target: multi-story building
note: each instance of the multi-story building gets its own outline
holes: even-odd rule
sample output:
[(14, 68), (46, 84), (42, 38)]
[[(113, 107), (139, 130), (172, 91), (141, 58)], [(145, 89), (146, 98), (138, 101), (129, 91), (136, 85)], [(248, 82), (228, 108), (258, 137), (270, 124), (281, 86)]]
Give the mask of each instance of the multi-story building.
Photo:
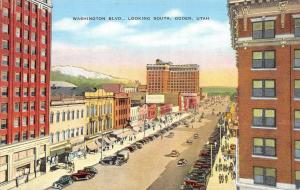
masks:
[(175, 92), (186, 93), (199, 93), (199, 65), (193, 64), (175, 65), (171, 62), (164, 62), (158, 59), (157, 59), (155, 64), (147, 64), (147, 89), (150, 94), (161, 93)]
[(300, 82), (300, 0), (287, 0), (283, 1), (273, 0), (229, 0), (228, 3), (232, 37), (232, 44), (237, 53), (238, 81), (238, 111), (239, 125), (238, 174), (238, 185), (241, 190), (264, 189), (295, 189), (300, 187), (300, 134), (299, 130), (300, 112), (299, 92)]
[(1, 123), (0, 134), (0, 189), (4, 188), (8, 188), (16, 185), (16, 177), (21, 183), (24, 178), (33, 178), (49, 169), (46, 165), (46, 159), (49, 153), (48, 143), (49, 123), (49, 95), (50, 71), (51, 27), (51, 0), (0, 0), (0, 23), (1, 31), (0, 40), (1, 44), (0, 57), (1, 61), (0, 66), (0, 102), (1, 106), (0, 119)]
[(130, 98), (127, 93), (121, 92), (117, 93), (114, 93), (114, 107), (115, 111), (114, 118), (115, 120), (114, 129), (122, 129), (127, 127), (129, 123), (130, 119), (130, 114), (131, 102)]
[(130, 110), (130, 121), (132, 126), (134, 127), (141, 126), (146, 122), (147, 118), (147, 104), (132, 104)]
[(86, 134), (90, 139), (94, 136), (99, 136), (100, 133), (111, 131), (114, 129), (115, 108), (114, 93), (112, 92), (107, 92), (103, 89), (99, 89), (95, 92), (86, 92), (85, 95), (85, 101), (87, 113), (86, 112), (87, 123), (86, 130)]
[(49, 134), (50, 150), (50, 164), (54, 165), (58, 163), (58, 161), (71, 161), (76, 155), (79, 151), (85, 150), (84, 138), (86, 133), (86, 107), (84, 97), (84, 91), (78, 88), (53, 87), (51, 91), (50, 114), (50, 130)]

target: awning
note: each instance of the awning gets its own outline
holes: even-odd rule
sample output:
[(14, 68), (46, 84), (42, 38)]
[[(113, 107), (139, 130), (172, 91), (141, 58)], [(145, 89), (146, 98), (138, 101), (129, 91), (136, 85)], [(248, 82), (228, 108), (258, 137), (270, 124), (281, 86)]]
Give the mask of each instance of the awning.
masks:
[(67, 149), (71, 146), (70, 145), (68, 142), (65, 142), (56, 144), (50, 146), (50, 156), (54, 156), (62, 154), (68, 151), (65, 150)]
[(109, 139), (113, 142), (117, 141), (118, 139), (114, 137), (111, 137), (110, 135)]
[(93, 151), (98, 149), (98, 145), (94, 142), (90, 143), (86, 145), (88, 150)]
[(102, 147), (101, 142), (102, 141), (100, 137), (99, 139), (96, 139), (95, 142), (100, 149)]
[(103, 140), (104, 141), (108, 144), (113, 144), (113, 142), (109, 139), (106, 137), (104, 137)]
[(82, 144), (84, 141), (84, 136), (82, 136), (80, 137), (74, 138), (69, 140), (69, 142), (71, 145), (75, 145)]
[(118, 137), (120, 138), (124, 138), (128, 136), (131, 136), (135, 133), (132, 131), (124, 131), (124, 133), (119, 134)]

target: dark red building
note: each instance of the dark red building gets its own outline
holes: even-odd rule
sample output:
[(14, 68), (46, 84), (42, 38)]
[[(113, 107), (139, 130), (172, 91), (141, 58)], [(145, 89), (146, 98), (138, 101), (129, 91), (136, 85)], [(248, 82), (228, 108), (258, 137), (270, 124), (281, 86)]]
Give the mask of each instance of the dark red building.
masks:
[(148, 120), (155, 119), (157, 116), (157, 108), (156, 104), (151, 104), (149, 105), (148, 106), (148, 111), (147, 118)]
[(159, 106), (160, 110), (160, 116), (162, 116), (172, 112), (172, 104), (164, 104)]
[(130, 118), (130, 114), (131, 102), (129, 97), (127, 93), (123, 93), (122, 92), (118, 93), (114, 93), (115, 114), (115, 118), (114, 116), (115, 122), (115, 129), (120, 129), (128, 127), (129, 122)]
[[(51, 31), (51, 10), (52, 6), (50, 0), (37, 0), (33, 1), (23, 0), (0, 0), (0, 24), (1, 28), (0, 35), (1, 40), (0, 57), (1, 61), (0, 68), (0, 101), (1, 105), (0, 118), (1, 125), (0, 132), (0, 160), (6, 160), (6, 163), (0, 163), (8, 166), (6, 171), (0, 171), (0, 183), (13, 180), (20, 171), (28, 169), (31, 172), (38, 170), (34, 166), (33, 162), (38, 163), (43, 165), (41, 170), (46, 170), (45, 164), (47, 136), (49, 132), (49, 120), (48, 122), (49, 108), (50, 69)], [(16, 161), (13, 163), (7, 163), (11, 156), (17, 157), (16, 154), (20, 154), (19, 157), (21, 161), (23, 154), (28, 157), (34, 155), (31, 161), (24, 166)], [(17, 164), (17, 168), (8, 164)], [(7, 171), (11, 168), (15, 171)], [(14, 145), (18, 142), (18, 146)]]

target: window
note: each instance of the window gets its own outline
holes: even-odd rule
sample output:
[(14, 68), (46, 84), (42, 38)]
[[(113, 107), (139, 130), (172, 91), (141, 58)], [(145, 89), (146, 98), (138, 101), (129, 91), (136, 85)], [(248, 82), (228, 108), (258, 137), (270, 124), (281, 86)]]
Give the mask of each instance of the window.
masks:
[(5, 8), (5, 7), (1, 10), (3, 11), (2, 14), (4, 17), (9, 17), (9, 12), (8, 8)]
[(22, 13), (18, 12), (16, 14), (16, 20), (17, 22), (21, 22), (21, 14)]
[(31, 47), (31, 55), (36, 55), (36, 47)]
[(15, 61), (15, 67), (20, 67), (21, 65), (21, 59), (20, 58), (16, 58)]
[(300, 159), (300, 141), (295, 141), (295, 157), (296, 159)]
[(31, 33), (31, 41), (36, 41), (36, 33)]
[(7, 143), (7, 136), (6, 135), (2, 135), (1, 137), (0, 135), (0, 145), (6, 145)]
[(73, 110), (71, 113), (71, 119), (74, 120), (75, 118), (75, 112)]
[(23, 36), (25, 40), (28, 40), (29, 38), (29, 31), (28, 30), (24, 30), (24, 35)]
[(2, 49), (4, 49), (8, 50), (9, 48), (9, 41), (7, 40), (2, 40)]
[(62, 121), (65, 121), (66, 118), (65, 117), (66, 115), (64, 111), (62, 114)]
[(46, 36), (43, 35), (41, 38), (42, 44), (46, 44)]
[(1, 74), (1, 81), (8, 81), (8, 71), (2, 71)]
[(17, 127), (15, 128), (19, 127), (20, 123), (20, 118), (18, 117), (16, 118), (14, 118), (14, 127)]
[(43, 17), (47, 17), (47, 10), (46, 9), (42, 9), (42, 15)]
[(26, 54), (30, 53), (29, 52), (29, 47), (26, 43), (23, 48), (23, 52)]
[(68, 111), (67, 114), (67, 120), (70, 120), (70, 111)]
[(15, 95), (16, 97), (20, 97), (21, 95), (21, 91), (20, 87), (17, 87), (13, 90), (15, 90)]
[(31, 111), (35, 110), (35, 102), (30, 102), (30, 109)]
[(19, 38), (21, 37), (21, 28), (17, 27), (16, 30), (16, 37)]
[(15, 73), (15, 80), (16, 82), (20, 82), (21, 80), (21, 74), (19, 73)]
[(56, 142), (59, 142), (60, 140), (60, 133), (58, 132), (56, 132), (55, 135)]
[(20, 103), (18, 102), (14, 104), (14, 112), (20, 112)]
[(8, 97), (8, 87), (1, 87), (1, 96), (4, 97)]
[(40, 115), (40, 124), (44, 124), (45, 122), (45, 115)]
[(46, 22), (42, 22), (41, 28), (43, 31), (47, 30)]
[(76, 118), (79, 119), (79, 118), (80, 113), (78, 109), (76, 113)]
[(40, 102), (40, 110), (45, 110), (46, 106), (46, 102)]
[(253, 52), (252, 57), (252, 68), (256, 69), (263, 68), (275, 68), (275, 51), (266, 51), (262, 52)]
[(60, 112), (57, 112), (56, 115), (56, 122), (59, 122), (60, 120)]
[(254, 183), (256, 184), (260, 184), (270, 186), (276, 186), (276, 170), (272, 168), (266, 168), (258, 167), (254, 167)]
[(32, 4), (32, 12), (35, 13), (37, 12), (37, 6), (34, 4)]
[(300, 68), (300, 50), (295, 50), (294, 53), (294, 67), (296, 68)]
[(28, 1), (26, 0), (24, 5), (25, 9), (25, 10), (29, 11), (30, 10), (30, 6)]
[(26, 14), (24, 17), (24, 23), (25, 25), (29, 25), (29, 18)]
[(46, 70), (46, 62), (41, 62), (41, 70)]
[(28, 74), (27, 73), (23, 73), (23, 82), (28, 82)]
[(271, 109), (253, 109), (253, 123), (252, 123), (254, 127), (275, 127), (275, 124), (276, 114), (275, 110)]
[(22, 139), (23, 141), (27, 140), (27, 134), (28, 133), (24, 132), (22, 134)]
[(295, 83), (294, 86), (294, 98), (300, 98), (300, 80), (295, 80), (294, 83)]
[(46, 129), (42, 128), (40, 130), (40, 137), (44, 137), (45, 135), (45, 130)]
[(41, 56), (44, 57), (46, 56), (46, 49), (42, 49), (41, 52)]
[(300, 187), (300, 171), (296, 171), (295, 174), (295, 180), (296, 188), (299, 189)]
[(16, 0), (16, 5), (20, 7), (22, 6), (22, 4), (21, 0)]
[(34, 125), (35, 123), (35, 117), (34, 116), (30, 116), (30, 125)]
[(46, 96), (46, 88), (41, 88), (40, 91), (40, 95), (42, 96)]
[(28, 110), (28, 103), (27, 102), (23, 102), (22, 110), (23, 112), (27, 112)]
[(28, 59), (23, 59), (23, 67), (25, 68), (29, 68), (29, 66)]
[(31, 23), (32, 27), (34, 27), (35, 29), (36, 25), (36, 20), (37, 22), (36, 18), (32, 18)]
[(9, 56), (5, 55), (3, 55), (2, 58), (1, 64), (7, 66), (9, 65)]
[(31, 74), (31, 81), (30, 79), (31, 83), (35, 83), (35, 74)]
[(21, 45), (18, 41), (16, 44), (16, 48), (15, 46), (16, 50), (16, 52), (19, 53), (21, 52)]
[(273, 139), (255, 138), (254, 137), (253, 144), (253, 155), (270, 156), (275, 156), (276, 154), (276, 141)]
[(8, 24), (2, 24), (2, 32), (5, 33), (9, 33), (9, 29)]
[(34, 139), (35, 137), (35, 131), (33, 130), (31, 131), (30, 132), (30, 139)]
[(253, 84), (252, 93), (253, 97), (275, 97), (275, 80), (253, 80)]
[(1, 119), (1, 124), (0, 129), (7, 129), (7, 119)]
[(19, 142), (19, 134), (18, 133), (14, 135), (14, 139), (13, 143), (15, 143)]
[(300, 37), (300, 18), (296, 18), (294, 21), (295, 25), (295, 35), (296, 37)]
[(28, 118), (27, 117), (23, 117), (22, 122), (22, 126), (27, 126), (28, 124)]
[(265, 21), (261, 22), (256, 22), (252, 23), (253, 27), (253, 39), (273, 38), (275, 37), (275, 21)]
[(46, 76), (45, 75), (41, 75), (40, 81), (41, 83), (45, 83), (46, 81)]
[(84, 116), (84, 110), (81, 110), (81, 118), (85, 117)]
[(52, 125), (54, 118), (54, 113), (52, 111), (50, 114), (50, 122)]
[(31, 69), (36, 69), (36, 60), (31, 60)]

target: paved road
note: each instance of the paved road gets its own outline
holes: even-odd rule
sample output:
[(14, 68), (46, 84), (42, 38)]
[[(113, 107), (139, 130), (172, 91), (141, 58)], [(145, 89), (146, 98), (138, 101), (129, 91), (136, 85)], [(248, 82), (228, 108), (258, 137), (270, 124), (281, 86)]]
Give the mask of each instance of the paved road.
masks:
[[(83, 189), (90, 190), (141, 190), (147, 189), (152, 190), (177, 190), (182, 182), (184, 176), (188, 171), (191, 165), (181, 168), (176, 167), (177, 160), (183, 157), (188, 160), (190, 165), (197, 158), (201, 147), (206, 143), (209, 136), (214, 129), (216, 122), (216, 116), (209, 116), (208, 118), (199, 124), (199, 123), (193, 128), (188, 128), (181, 126), (173, 130), (176, 135), (172, 138), (168, 138), (164, 137), (162, 140), (158, 139), (144, 146), (142, 149), (130, 154), (130, 158), (128, 163), (120, 167), (116, 166), (105, 166), (97, 165), (96, 167), (100, 172), (95, 178), (88, 181), (77, 182), (64, 189), (69, 190), (79, 190)], [(194, 141), (192, 145), (185, 144), (186, 139), (192, 136), (196, 131), (199, 131), (200, 138)], [(178, 158), (172, 158), (163, 156), (174, 149), (178, 150), (182, 155)]]

